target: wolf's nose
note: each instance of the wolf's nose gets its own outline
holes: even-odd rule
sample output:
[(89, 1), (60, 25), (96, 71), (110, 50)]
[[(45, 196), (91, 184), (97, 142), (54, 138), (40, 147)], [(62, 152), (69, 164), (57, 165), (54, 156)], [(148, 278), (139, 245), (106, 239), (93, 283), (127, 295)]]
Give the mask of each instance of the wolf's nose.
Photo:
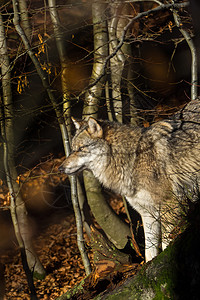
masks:
[(65, 170), (62, 164), (58, 169), (61, 173), (64, 173)]

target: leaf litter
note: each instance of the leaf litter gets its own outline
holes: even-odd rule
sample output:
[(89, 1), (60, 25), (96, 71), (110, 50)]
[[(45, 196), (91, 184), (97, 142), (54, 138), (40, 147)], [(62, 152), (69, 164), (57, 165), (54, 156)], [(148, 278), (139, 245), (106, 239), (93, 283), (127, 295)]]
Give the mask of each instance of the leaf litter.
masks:
[[(59, 204), (56, 208), (56, 202), (51, 198), (55, 198), (52, 189), (62, 185), (66, 189), (65, 183), (67, 176), (58, 174), (57, 168), (61, 163), (60, 159), (50, 159), (44, 163), (18, 177), (18, 181), (23, 187), (22, 191), (27, 207), (35, 212), (30, 220), (33, 226), (32, 238), (33, 244), (42, 263), (46, 271), (46, 279), (34, 281), (38, 299), (45, 300), (53, 300), (65, 293), (81, 281), (85, 276), (85, 271), (77, 245), (77, 240), (76, 227), (74, 215), (69, 203), (65, 206)], [(1, 247), (0, 242), (0, 273), (0, 285), (5, 286), (5, 300), (30, 299), (26, 276), (22, 266), (20, 254), (14, 235), (12, 224), (6, 223), (4, 232), (9, 233), (10, 241)], [(100, 292), (105, 292), (106, 289), (112, 289), (117, 285), (121, 284), (128, 276), (133, 276), (141, 266), (139, 264), (127, 265), (126, 264), (116, 268), (115, 263), (109, 258), (103, 259), (95, 264), (93, 260), (95, 255), (91, 250), (91, 245), (85, 233), (85, 240), (90, 260), (93, 265), (93, 270), (91, 274), (85, 281), (83, 294), (77, 295), (77, 299), (91, 299)], [(4, 184), (0, 181), (0, 206), (3, 211), (9, 209), (9, 195), (7, 189)], [(117, 212), (124, 214), (123, 203), (116, 198), (112, 198), (111, 204)], [(47, 193), (47, 198), (44, 192), (44, 186)]]

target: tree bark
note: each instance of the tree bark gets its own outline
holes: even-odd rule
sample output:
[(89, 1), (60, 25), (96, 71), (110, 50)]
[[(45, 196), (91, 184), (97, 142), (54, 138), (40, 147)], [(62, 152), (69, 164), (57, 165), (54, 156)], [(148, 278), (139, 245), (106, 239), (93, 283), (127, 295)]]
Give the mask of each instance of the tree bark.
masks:
[[(70, 144), (68, 131), (65, 122), (63, 115), (58, 105), (50, 87), (47, 79), (47, 75), (42, 69), (39, 62), (33, 52), (30, 46), (28, 39), (19, 22), (19, 16), (17, 2), (13, 0), (13, 5), (14, 15), (13, 22), (15, 26), (16, 30), (21, 38), (24, 45), (33, 63), (45, 89), (47, 91), (48, 95), (56, 114), (59, 123), (63, 141), (64, 149), (67, 157), (70, 153)], [(77, 195), (77, 187), (76, 189), (77, 184), (75, 176), (70, 176), (71, 192), (72, 201), (74, 209), (76, 219), (77, 227), (77, 239), (78, 247), (80, 251), (82, 257), (86, 272), (88, 274), (90, 273), (91, 269), (87, 254), (85, 249), (84, 242), (81, 215), (78, 202)]]
[[(49, 0), (49, 7), (51, 19), (53, 24), (56, 42), (58, 52), (60, 60), (61, 66), (61, 78), (63, 98), (63, 110), (67, 117), (65, 119), (66, 122), (62, 122), (63, 141), (65, 141), (64, 144), (66, 144), (65, 151), (66, 156), (70, 156), (69, 155), (71, 151), (70, 147), (71, 137), (71, 104), (69, 100), (70, 96), (68, 90), (68, 84), (65, 78), (65, 74), (68, 67), (68, 60), (63, 38), (62, 32), (60, 26), (60, 22), (58, 13), (56, 9), (56, 0)], [(77, 184), (77, 180), (76, 176), (69, 176), (69, 178), (71, 189), (71, 196), (74, 210), (76, 219), (77, 229), (77, 239), (78, 247), (80, 251), (87, 275), (91, 273), (91, 268), (88, 256), (85, 247), (83, 233), (83, 226), (82, 217), (78, 199), (78, 195), (83, 198), (83, 193), (81, 193), (81, 186)], [(61, 117), (60, 113), (57, 108), (55, 109), (58, 118), (61, 122)], [(55, 99), (53, 102), (56, 108)]]
[[(126, 58), (123, 50), (124, 44), (120, 50), (116, 54), (116, 55), (110, 59), (110, 67), (112, 87), (112, 98), (115, 118), (118, 122), (122, 123), (123, 119), (122, 112), (123, 103), (122, 105), (121, 89), (122, 75), (124, 69)], [(118, 43), (118, 39), (121, 35), (126, 23), (127, 23), (125, 18), (120, 18), (123, 9), (126, 4), (122, 3), (114, 2), (109, 4), (110, 12), (110, 17), (108, 21), (109, 43), (110, 53), (113, 53), (116, 48)]]
[(19, 0), (19, 5), (20, 15), (21, 25), (30, 43), (31, 39), (31, 28), (29, 20), (27, 4), (27, 1), (25, 0)]
[(17, 173), (15, 165), (14, 156), (15, 151), (14, 140), (13, 117), (14, 117), (13, 110), (12, 98), (10, 69), (10, 65), (7, 51), (6, 40), (3, 23), (2, 17), (0, 14), (0, 45), (1, 67), (2, 82), (3, 96), (3, 105), (4, 125), (2, 120), (2, 128), (1, 128), (4, 141), (4, 166), (6, 174), (7, 182), (10, 194), (13, 201), (11, 208), (11, 215), (13, 222), (15, 232), (19, 245), (21, 249), (25, 248), (26, 256), (29, 268), (33, 273), (35, 277), (43, 278), (45, 275), (45, 271), (36, 253), (33, 248), (30, 233), (30, 229), (28, 224), (27, 211), (23, 200), (20, 193), (20, 188), (17, 182)]
[(94, 177), (90, 171), (84, 171), (84, 184), (85, 184), (88, 203), (95, 218), (98, 223), (104, 231), (107, 236), (118, 249), (123, 249), (126, 245), (128, 241), (128, 237), (131, 237), (131, 233), (128, 225), (122, 221), (112, 209), (106, 201), (101, 191), (101, 187), (98, 181)]
[(176, 25), (179, 29), (184, 38), (188, 45), (190, 49), (191, 57), (191, 100), (193, 100), (197, 99), (198, 95), (198, 67), (197, 50), (195, 46), (192, 38), (189, 33), (185, 30), (183, 28), (181, 24), (180, 17), (177, 10), (173, 9), (173, 13), (174, 19)]
[[(127, 243), (127, 236), (131, 236), (130, 230), (127, 224), (126, 224), (119, 219), (115, 213), (107, 203), (101, 192), (101, 186), (97, 179), (88, 171), (84, 171), (84, 182), (88, 203), (94, 216), (98, 223), (102, 228), (108, 237), (115, 245), (117, 247), (121, 249), (124, 248)], [(90, 82), (91, 84), (104, 72), (103, 68), (105, 67), (105, 61), (108, 54), (108, 38), (106, 17), (105, 13), (107, 6), (106, 4), (95, 0), (92, 4), (93, 23), (94, 45), (94, 60), (92, 73)], [(84, 106), (83, 113), (83, 117), (87, 117), (91, 116), (97, 118), (100, 98), (105, 87), (105, 75), (93, 86), (87, 91), (85, 99), (86, 102)]]
[(68, 87), (68, 83), (66, 80), (66, 74), (68, 70), (69, 63), (69, 59), (68, 59), (66, 50), (66, 46), (64, 42), (63, 35), (61, 28), (59, 16), (56, 7), (56, 0), (48, 0), (49, 5), (49, 9), (51, 20), (53, 25), (56, 43), (57, 48), (59, 56), (61, 68), (61, 78), (63, 102), (63, 109), (65, 116), (66, 122), (69, 138), (71, 141), (71, 108), (70, 95)]
[(96, 79), (100, 78), (97, 83), (93, 86), (86, 92), (84, 109), (83, 110), (83, 117), (87, 117), (91, 116), (97, 119), (100, 100), (103, 91), (105, 87), (105, 76), (99, 78), (104, 71), (104, 64), (105, 60), (108, 55), (108, 41), (107, 26), (106, 17), (105, 13), (107, 5), (104, 3), (97, 0), (93, 0), (92, 5), (93, 28), (94, 44), (94, 59), (92, 73), (90, 81), (91, 85)]

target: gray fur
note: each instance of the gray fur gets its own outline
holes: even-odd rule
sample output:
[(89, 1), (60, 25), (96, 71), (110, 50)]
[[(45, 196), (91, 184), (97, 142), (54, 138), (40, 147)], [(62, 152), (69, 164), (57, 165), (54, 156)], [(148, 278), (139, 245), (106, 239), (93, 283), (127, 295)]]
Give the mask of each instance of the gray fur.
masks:
[(164, 240), (169, 234), (171, 227), (163, 223), (169, 219), (169, 208), (166, 213), (166, 207), (170, 207), (173, 211), (176, 207), (174, 199), (173, 201), (172, 193), (178, 196), (182, 193), (183, 189), (192, 189), (195, 182), (199, 182), (200, 158), (200, 104), (199, 99), (191, 102), (171, 118), (167, 120), (160, 121), (147, 128), (136, 127), (103, 121), (96, 121), (92, 118), (80, 123), (74, 120), (77, 130), (72, 142), (72, 153), (63, 163), (60, 169), (70, 175), (84, 169), (88, 169), (92, 171), (95, 177), (106, 187), (119, 194), (124, 195), (134, 209), (140, 213), (143, 221), (145, 236), (145, 243), (146, 247), (145, 254), (147, 261), (151, 259), (158, 254), (159, 242), (162, 232), (163, 244), (164, 249), (169, 241)]

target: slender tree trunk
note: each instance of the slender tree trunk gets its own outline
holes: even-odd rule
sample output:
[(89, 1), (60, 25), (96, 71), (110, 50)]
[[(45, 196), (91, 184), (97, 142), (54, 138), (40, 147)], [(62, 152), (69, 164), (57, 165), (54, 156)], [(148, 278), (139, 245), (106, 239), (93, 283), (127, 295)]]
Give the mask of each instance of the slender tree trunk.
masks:
[[(62, 112), (59, 107), (52, 91), (50, 87), (47, 79), (47, 75), (42, 69), (39, 62), (31, 49), (30, 44), (26, 35), (19, 23), (19, 15), (17, 2), (14, 0), (12, 1), (13, 5), (14, 15), (13, 21), (15, 28), (19, 35), (33, 63), (45, 89), (47, 91), (48, 95), (56, 114), (62, 135), (63, 143), (66, 155), (67, 157), (70, 153), (70, 144), (68, 132)], [(82, 223), (80, 210), (77, 197), (76, 180), (75, 176), (70, 176), (71, 190), (71, 195), (76, 219), (77, 229), (77, 241), (78, 245), (83, 261), (84, 266), (86, 271), (86, 275), (90, 273), (91, 269), (88, 257), (85, 248), (84, 243)]]
[(49, 8), (50, 15), (54, 30), (55, 38), (61, 66), (61, 79), (63, 98), (63, 109), (66, 117), (65, 117), (67, 125), (68, 133), (71, 140), (71, 108), (70, 95), (68, 87), (68, 83), (66, 80), (66, 75), (68, 71), (69, 65), (69, 60), (67, 56), (66, 47), (65, 43), (64, 42), (62, 30), (60, 24), (59, 16), (56, 7), (56, 0), (48, 0)]
[[(121, 123), (122, 123), (122, 104), (121, 89), (122, 73), (124, 69), (126, 59), (123, 50), (124, 45), (122, 48), (117, 52), (115, 56), (110, 59), (111, 83), (112, 81), (112, 90), (113, 106), (116, 120)], [(120, 17), (121, 11), (124, 5), (118, 2), (114, 2), (109, 4), (110, 10), (110, 17), (108, 23), (110, 53), (114, 52), (115, 48), (117, 47), (119, 34), (120, 36), (121, 34), (121, 30), (123, 30), (124, 26), (123, 27), (124, 20), (126, 23), (126, 19), (120, 20)]]
[(45, 273), (44, 269), (38, 257), (33, 248), (31, 240), (29, 227), (28, 223), (26, 207), (20, 193), (20, 188), (16, 181), (17, 181), (17, 173), (14, 160), (15, 147), (14, 144), (13, 115), (12, 93), (11, 88), (10, 67), (6, 43), (6, 38), (4, 33), (4, 29), (2, 17), (1, 16), (0, 23), (0, 45), (1, 67), (2, 81), (3, 99), (4, 117), (5, 123), (2, 127), (2, 133), (4, 137), (4, 164), (8, 186), (11, 197), (13, 197), (13, 206), (11, 206), (11, 214), (16, 235), (20, 248), (23, 249), (25, 248), (25, 252), (29, 268), (33, 272), (36, 277), (44, 277)]
[(113, 122), (113, 116), (111, 106), (110, 92), (109, 89), (110, 91), (109, 81), (107, 80), (105, 88), (106, 106), (107, 105), (108, 120), (112, 122)]
[(137, 125), (138, 123), (138, 116), (136, 106), (136, 95), (134, 85), (134, 78), (133, 80), (134, 75), (132, 67), (132, 66), (131, 62), (130, 65), (128, 67), (127, 84), (127, 88), (130, 101), (130, 123), (133, 125)]
[[(84, 171), (84, 180), (85, 188), (89, 206), (97, 221), (104, 231), (108, 237), (115, 245), (117, 247), (121, 249), (124, 248), (127, 242), (127, 236), (131, 236), (130, 230), (128, 226), (119, 219), (115, 213), (107, 203), (101, 192), (101, 187), (99, 183), (92, 173), (88, 171)], [(105, 65), (105, 61), (108, 55), (108, 40), (106, 16), (105, 13), (107, 6), (106, 4), (99, 1), (93, 1), (92, 6), (93, 21), (94, 47), (94, 61), (90, 84), (92, 83), (103, 73)], [(98, 81), (96, 85), (91, 87), (86, 94), (86, 101), (83, 112), (83, 117), (90, 117), (88, 116), (97, 117), (98, 115), (98, 108), (100, 98), (105, 87), (105, 76)]]
[[(123, 122), (123, 112), (122, 93), (121, 89), (122, 81), (127, 82), (127, 88), (129, 96), (130, 101), (130, 105), (131, 123), (136, 124), (137, 115), (136, 117), (134, 90), (131, 84), (130, 80), (132, 76), (132, 72), (131, 63), (129, 57), (131, 53), (131, 46), (127, 43), (123, 43), (122, 47), (116, 53), (110, 60), (110, 65), (112, 88), (112, 92), (113, 106), (116, 120), (121, 123)], [(114, 3), (110, 3), (110, 17), (108, 23), (110, 54), (112, 54), (117, 48), (119, 39), (124, 35), (124, 29), (128, 23), (128, 19), (126, 17), (129, 13), (130, 8), (130, 4), (117, 2), (116, 3), (112, 2)], [(123, 72), (125, 77), (123, 79)]]
[[(65, 130), (68, 136), (65, 136), (65, 140), (68, 139), (67, 148), (65, 152), (67, 157), (70, 153), (71, 129), (71, 104), (69, 100), (70, 99), (70, 95), (68, 91), (68, 84), (66, 80), (66, 73), (68, 66), (68, 60), (64, 42), (62, 33), (60, 25), (59, 15), (56, 9), (56, 0), (49, 0), (49, 6), (50, 14), (54, 29), (55, 38), (61, 65), (61, 78), (63, 97), (63, 110), (66, 115), (65, 119), (67, 123), (66, 129)], [(77, 226), (77, 240), (79, 249), (81, 253), (86, 272), (87, 276), (91, 272), (91, 268), (90, 264), (84, 244), (82, 215), (84, 217), (83, 212), (81, 216), (81, 212), (78, 200), (78, 195), (83, 199), (83, 193), (82, 193), (80, 184), (77, 184), (77, 180), (76, 176), (69, 176), (70, 183), (71, 187), (71, 196), (75, 213)], [(65, 122), (62, 124), (65, 126)]]
[[(94, 46), (94, 59), (92, 73), (90, 83), (91, 85), (103, 72), (104, 64), (105, 60), (108, 55), (108, 41), (107, 26), (106, 17), (105, 13), (107, 5), (102, 2), (97, 0), (93, 0), (92, 5), (93, 26)], [(83, 117), (87, 117), (91, 116), (97, 119), (98, 115), (98, 112), (100, 100), (103, 91), (105, 87), (105, 75), (99, 81), (86, 92), (84, 109), (83, 110)]]
[[(77, 181), (75, 176), (69, 176), (70, 183), (71, 189), (71, 197), (76, 220), (77, 230), (77, 243), (82, 259), (85, 268), (86, 274), (87, 275), (89, 275), (91, 271), (91, 267), (90, 263), (85, 246), (83, 232), (83, 225), (81, 213), (78, 200)], [(66, 156), (70, 156), (70, 149), (69, 138), (66, 125), (64, 120), (62, 116), (61, 117), (60, 112), (57, 108), (55, 109), (56, 113), (57, 117), (58, 118), (61, 131), (63, 140), (64, 148)], [(57, 107), (55, 103), (52, 103), (54, 107)]]
[[(11, 217), (17, 241), (19, 245), (21, 254), (22, 262), (23, 267), (27, 278), (28, 285), (30, 289), (31, 295), (31, 300), (37, 300), (37, 297), (33, 279), (33, 274), (37, 278), (42, 279), (45, 274), (45, 270), (43, 274), (36, 272), (35, 270), (38, 264), (36, 260), (37, 257), (30, 243), (29, 234), (30, 231), (27, 225), (27, 221), (24, 217), (22, 222), (18, 221), (18, 217), (22, 218), (23, 217), (22, 213), (26, 213), (25, 207), (23, 207), (19, 210), (17, 210), (17, 203), (20, 205), (24, 204), (18, 201), (19, 195), (16, 196), (16, 190), (13, 184), (13, 177), (10, 175), (14, 168), (8, 163), (13, 159), (10, 159), (9, 146), (9, 141), (6, 136), (6, 121), (1, 121), (1, 133), (3, 138), (4, 156), (4, 166), (6, 177), (8, 187), (10, 195), (10, 207)], [(0, 116), (2, 120), (3, 120), (3, 113), (1, 113)], [(26, 254), (31, 250), (31, 256)], [(26, 229), (26, 235), (24, 235), (24, 229)], [(26, 237), (28, 236), (28, 240)]]
[(21, 25), (30, 43), (31, 39), (31, 26), (30, 26), (28, 13), (27, 2), (26, 0), (17, 0), (19, 1), (19, 5), (20, 15)]
[(188, 45), (190, 49), (191, 55), (191, 100), (193, 100), (197, 99), (198, 95), (198, 68), (197, 51), (191, 36), (190, 35), (186, 30), (184, 30), (181, 24), (180, 17), (178, 13), (178, 11), (173, 9), (173, 14), (176, 26), (178, 27), (180, 31)]

